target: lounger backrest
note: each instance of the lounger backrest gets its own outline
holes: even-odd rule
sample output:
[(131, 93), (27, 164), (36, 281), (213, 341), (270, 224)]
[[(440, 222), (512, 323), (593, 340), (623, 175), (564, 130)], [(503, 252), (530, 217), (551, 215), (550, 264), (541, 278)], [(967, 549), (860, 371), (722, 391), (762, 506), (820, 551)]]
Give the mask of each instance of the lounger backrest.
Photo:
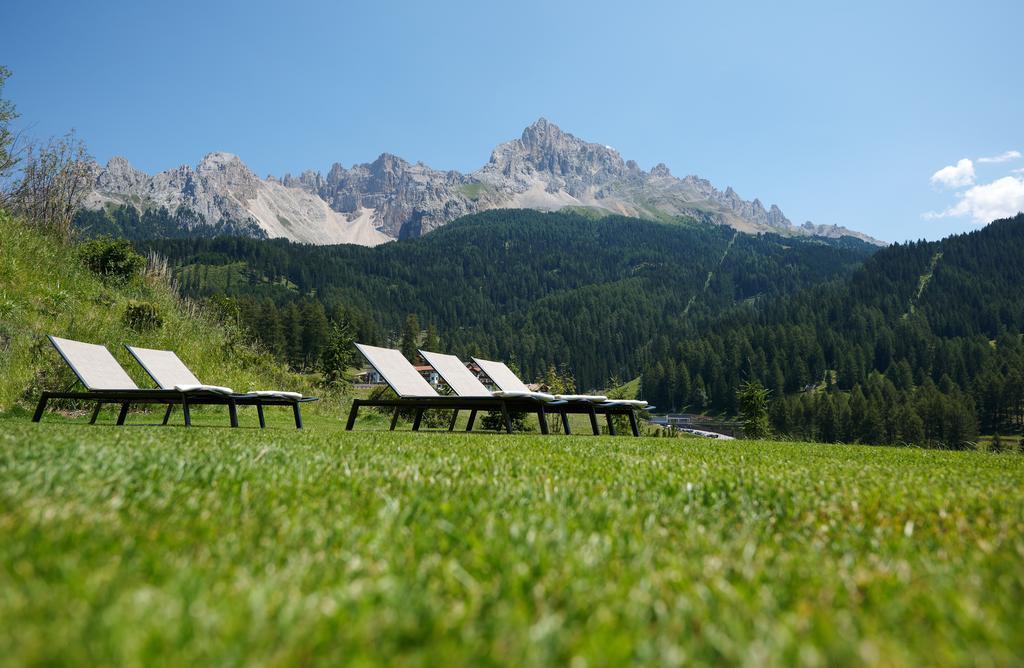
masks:
[(51, 342), (82, 383), (90, 390), (135, 390), (139, 388), (105, 346), (49, 336)]
[(439, 396), (433, 387), (426, 381), (409, 361), (397, 350), (383, 348), (356, 343), (356, 347), (371, 365), (384, 379), (391, 388), (401, 397), (432, 397)]
[(420, 350), (419, 352), (456, 394), (462, 397), (491, 397), (492, 393), (480, 381), (456, 356)]
[(530, 390), (504, 363), (500, 362), (485, 360), (473, 357), (473, 359), (500, 390), (504, 392), (530, 392)]
[(145, 370), (162, 389), (172, 389), (176, 386), (195, 385), (203, 385), (173, 351), (149, 349), (125, 346)]

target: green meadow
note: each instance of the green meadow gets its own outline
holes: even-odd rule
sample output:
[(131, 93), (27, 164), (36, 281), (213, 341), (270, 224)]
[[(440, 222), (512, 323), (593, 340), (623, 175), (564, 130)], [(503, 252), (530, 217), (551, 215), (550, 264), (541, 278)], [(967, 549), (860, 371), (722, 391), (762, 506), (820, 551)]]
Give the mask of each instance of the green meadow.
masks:
[(96, 425), (50, 413), (36, 425), (21, 411), (0, 419), (0, 650), (6, 665), (377, 665), (723, 664), (767, 665), (1010, 665), (1024, 657), (1024, 458), (1014, 455), (774, 442), (715, 442), (695, 439), (386, 432), (384, 416), (370, 416), (352, 433), (326, 408), (310, 412), (305, 431), (291, 429), (287, 410), (270, 411), (270, 428), (261, 432), (243, 410), (243, 429), (229, 430), (221, 410), (200, 411), (195, 428), (142, 426), (157, 414), (133, 414), (127, 427)]

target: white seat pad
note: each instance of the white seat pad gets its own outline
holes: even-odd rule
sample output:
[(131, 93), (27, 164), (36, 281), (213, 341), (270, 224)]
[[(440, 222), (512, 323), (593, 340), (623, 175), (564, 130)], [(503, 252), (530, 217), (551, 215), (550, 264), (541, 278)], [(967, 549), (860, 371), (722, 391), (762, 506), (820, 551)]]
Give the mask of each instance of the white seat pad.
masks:
[(627, 405), (637, 407), (646, 407), (649, 402), (642, 400), (616, 399), (611, 399), (604, 402), (607, 406), (608, 404), (617, 405)]
[(533, 398), (548, 402), (558, 401), (555, 396), (547, 393), (531, 391), (520, 391), (495, 391), (492, 395), (502, 398)]
[(198, 384), (180, 384), (173, 386), (175, 390), (183, 393), (196, 392), (211, 392), (225, 394), (234, 394), (234, 391), (228, 387), (210, 385)]
[(247, 394), (263, 397), (278, 397), (295, 399), (299, 399), (303, 397), (302, 393), (287, 391), (277, 391), (259, 390), (257, 391), (251, 391)]
[(607, 396), (599, 395), (592, 395), (570, 394), (565, 395), (559, 394), (554, 396), (559, 400), (572, 401), (606, 402), (609, 398)]

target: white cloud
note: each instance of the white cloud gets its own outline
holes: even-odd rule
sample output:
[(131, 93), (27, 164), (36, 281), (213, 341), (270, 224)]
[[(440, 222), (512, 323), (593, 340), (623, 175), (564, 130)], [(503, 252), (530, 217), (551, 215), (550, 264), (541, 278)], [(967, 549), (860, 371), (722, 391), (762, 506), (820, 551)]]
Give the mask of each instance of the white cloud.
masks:
[(1019, 168), (1018, 169), (1010, 170), (1013, 172), (1011, 173), (1024, 174), (1024, 168)]
[(956, 188), (968, 186), (974, 183), (975, 176), (973, 162), (969, 159), (965, 158), (958, 161), (955, 166), (947, 166), (939, 170), (932, 175), (930, 180), (933, 185), (938, 185), (950, 188)]
[(927, 219), (970, 216), (974, 223), (985, 224), (997, 219), (1010, 217), (1024, 211), (1024, 178), (1007, 176), (990, 183), (974, 186), (962, 194), (957, 204), (942, 212), (929, 212), (922, 216)]
[(1014, 150), (1010, 150), (995, 156), (978, 158), (978, 163), (1000, 163), (1007, 162), (1021, 158), (1022, 156), (1021, 152)]

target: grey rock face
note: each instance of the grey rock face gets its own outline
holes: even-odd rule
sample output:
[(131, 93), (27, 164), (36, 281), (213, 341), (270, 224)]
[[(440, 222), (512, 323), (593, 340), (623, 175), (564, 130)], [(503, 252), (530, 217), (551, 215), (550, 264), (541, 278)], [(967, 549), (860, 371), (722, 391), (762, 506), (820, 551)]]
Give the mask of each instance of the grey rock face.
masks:
[(542, 117), (524, 130), (519, 138), (495, 147), (487, 164), (471, 174), (438, 170), (385, 153), (372, 162), (346, 168), (336, 162), (325, 175), (309, 170), (296, 177), (260, 180), (234, 155), (212, 152), (193, 170), (186, 166), (151, 177), (131, 167), (123, 158), (113, 158), (104, 169), (98, 169), (90, 206), (101, 206), (106, 202), (139, 201), (172, 209), (188, 205), (212, 225), (221, 219), (253, 222), (270, 235), (315, 243), (337, 243), (339, 239), (351, 239), (356, 243), (379, 243), (382, 239), (421, 235), (463, 215), (494, 208), (524, 208), (555, 210), (570, 206), (591, 208), (613, 213), (657, 219), (686, 216), (705, 222), (728, 225), (747, 233), (771, 232), (792, 236), (853, 236), (878, 244), (874, 239), (842, 227), (809, 224), (795, 226), (774, 203), (766, 210), (760, 200), (746, 201), (730, 187), (722, 191), (698, 176), (675, 177), (663, 163), (646, 172), (633, 161), (625, 161), (613, 148), (580, 140)]

